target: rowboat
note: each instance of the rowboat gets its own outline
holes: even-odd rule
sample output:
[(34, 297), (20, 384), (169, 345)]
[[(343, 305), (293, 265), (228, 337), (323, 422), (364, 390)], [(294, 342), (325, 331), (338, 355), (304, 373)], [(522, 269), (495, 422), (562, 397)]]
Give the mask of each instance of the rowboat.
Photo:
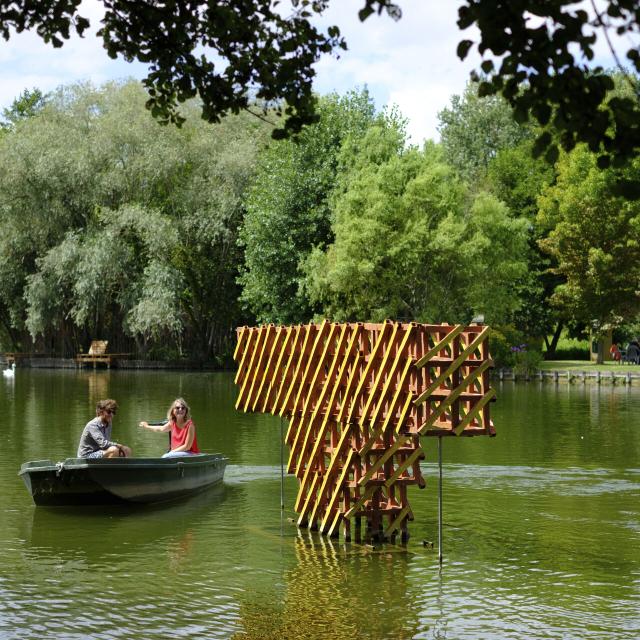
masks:
[(169, 458), (105, 458), (99, 459), (71, 458), (55, 463), (50, 460), (27, 461), (22, 465), (19, 474), (37, 506), (61, 506), (127, 503), (151, 503), (171, 500), (199, 492), (222, 480), (228, 459), (219, 454), (206, 454), (202, 453), (190, 456)]

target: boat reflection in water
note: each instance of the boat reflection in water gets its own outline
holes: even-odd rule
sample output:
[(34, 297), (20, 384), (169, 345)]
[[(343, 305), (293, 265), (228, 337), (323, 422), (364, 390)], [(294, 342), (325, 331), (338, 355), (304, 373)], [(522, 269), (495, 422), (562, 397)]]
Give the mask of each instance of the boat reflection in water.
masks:
[[(113, 552), (112, 544), (116, 545), (119, 554), (138, 553), (148, 544), (154, 545), (161, 540), (169, 545), (174, 544), (178, 545), (183, 539), (207, 524), (211, 518), (216, 518), (216, 511), (221, 509), (229, 491), (224, 483), (218, 483), (194, 495), (169, 502), (148, 504), (90, 505), (80, 507), (33, 508), (33, 517), (22, 534), (31, 548), (41, 554), (58, 554), (76, 556), (80, 553), (89, 559), (98, 560), (104, 552), (107, 556)], [(97, 539), (109, 540), (110, 544), (104, 546), (96, 543)]]

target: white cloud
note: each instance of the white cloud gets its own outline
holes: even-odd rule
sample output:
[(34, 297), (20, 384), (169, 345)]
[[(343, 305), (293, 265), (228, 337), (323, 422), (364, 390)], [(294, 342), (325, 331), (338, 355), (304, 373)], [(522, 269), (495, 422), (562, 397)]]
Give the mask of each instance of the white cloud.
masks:
[(350, 49), (338, 59), (327, 57), (318, 62), (316, 88), (321, 93), (336, 91), (341, 93), (355, 86), (367, 86), (374, 97), (378, 107), (395, 103), (409, 120), (408, 130), (412, 142), (420, 145), (425, 138), (437, 139), (437, 113), (449, 104), (450, 96), (463, 91), (471, 70), (477, 65), (477, 57), (461, 62), (456, 54), (457, 43), (470, 35), (459, 31), (457, 24), (457, 3), (414, 0), (402, 1), (403, 17), (396, 23), (384, 14), (371, 16), (362, 24), (356, 15), (363, 4), (362, 0), (345, 0), (332, 6), (325, 19), (327, 24), (338, 23)]
[(64, 43), (63, 47), (56, 49), (42, 41), (35, 31), (13, 34), (9, 41), (0, 41), (0, 107), (6, 107), (25, 89), (38, 88), (45, 92), (50, 91), (61, 85), (82, 81), (90, 81), (97, 85), (112, 79), (132, 76), (138, 78), (146, 76), (145, 67), (139, 63), (132, 64), (109, 58), (102, 45), (102, 41), (94, 35), (100, 26), (102, 7), (96, 0), (83, 0), (78, 13), (90, 19), (91, 29), (83, 38), (73, 35)]

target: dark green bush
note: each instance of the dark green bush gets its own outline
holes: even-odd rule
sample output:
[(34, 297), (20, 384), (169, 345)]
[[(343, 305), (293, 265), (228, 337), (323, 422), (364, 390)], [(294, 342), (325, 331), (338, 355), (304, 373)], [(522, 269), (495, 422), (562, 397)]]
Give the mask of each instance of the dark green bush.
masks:
[(589, 360), (590, 358), (589, 350), (587, 347), (583, 348), (579, 347), (570, 347), (566, 348), (557, 348), (552, 359), (565, 361), (568, 360)]

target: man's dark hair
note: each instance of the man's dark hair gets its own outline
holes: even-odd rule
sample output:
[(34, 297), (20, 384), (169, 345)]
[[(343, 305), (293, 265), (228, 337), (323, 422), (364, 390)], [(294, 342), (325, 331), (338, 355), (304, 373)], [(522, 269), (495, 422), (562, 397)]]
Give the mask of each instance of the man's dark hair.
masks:
[(96, 415), (99, 415), (102, 411), (109, 410), (113, 412), (117, 411), (118, 406), (116, 401), (112, 399), (104, 399), (106, 400), (101, 400), (97, 402), (96, 409)]

